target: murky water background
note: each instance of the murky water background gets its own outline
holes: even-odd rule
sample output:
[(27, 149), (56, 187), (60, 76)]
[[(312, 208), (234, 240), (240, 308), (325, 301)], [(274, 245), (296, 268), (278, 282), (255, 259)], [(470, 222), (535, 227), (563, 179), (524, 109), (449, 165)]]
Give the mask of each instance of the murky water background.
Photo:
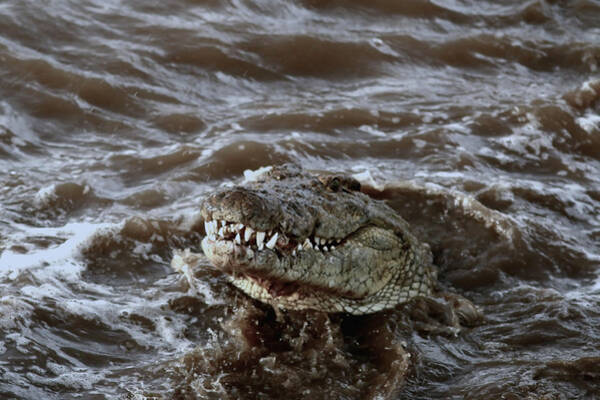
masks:
[[(575, 399), (600, 398), (600, 2), (596, 1), (326, 1), (278, 2), (265, 0), (201, 1), (0, 1), (0, 399), (204, 398)], [(485, 321), (454, 336), (421, 323), (418, 309), (407, 307), (362, 318), (292, 312), (279, 322), (268, 307), (254, 303), (231, 287), (203, 261), (196, 271), (196, 292), (169, 265), (174, 248), (197, 248), (203, 233), (197, 204), (212, 188), (239, 178), (245, 170), (291, 160), (311, 169), (341, 171), (357, 176), (412, 223), (418, 236), (432, 245), (442, 290), (469, 297), (485, 313)]]

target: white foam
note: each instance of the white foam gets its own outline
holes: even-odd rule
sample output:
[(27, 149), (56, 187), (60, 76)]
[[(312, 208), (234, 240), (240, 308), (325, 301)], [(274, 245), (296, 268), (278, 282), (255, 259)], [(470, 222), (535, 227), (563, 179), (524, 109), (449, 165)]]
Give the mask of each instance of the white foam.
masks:
[(374, 179), (371, 173), (370, 169), (364, 169), (363, 171), (352, 174), (352, 177), (364, 185), (372, 187), (379, 191), (383, 191), (385, 188), (385, 184), (379, 183)]
[(201, 294), (204, 298), (204, 302), (209, 305), (222, 304), (225, 302), (217, 300), (206, 282), (195, 278), (193, 272), (194, 268), (199, 266), (203, 257), (203, 254), (191, 252), (188, 248), (184, 250), (175, 250), (171, 263), (171, 267), (177, 272), (183, 274), (188, 283), (190, 290), (196, 295)]
[(38, 190), (34, 197), (34, 203), (37, 207), (41, 207), (49, 203), (57, 198), (56, 191), (56, 184), (52, 184), (42, 188)]
[[(145, 346), (159, 347), (164, 353), (181, 352), (195, 345), (185, 338), (183, 333), (187, 327), (186, 319), (177, 315), (172, 314), (166, 315), (162, 307), (167, 300), (163, 297), (156, 298), (152, 292), (133, 292), (128, 295), (117, 297), (113, 294), (109, 297), (100, 299), (88, 298), (82, 296), (78, 298), (67, 298), (56, 302), (56, 308), (67, 314), (74, 315), (92, 321), (99, 321), (105, 325), (124, 331), (138, 344)], [(156, 331), (147, 331), (140, 329), (137, 324), (128, 322), (127, 318), (123, 319), (125, 315), (137, 314), (151, 321), (156, 326)], [(157, 339), (162, 342), (162, 346), (157, 346)]]
[(386, 133), (369, 125), (361, 125), (358, 129), (363, 132), (367, 133), (373, 136), (380, 137), (387, 137)]
[(174, 349), (178, 352), (182, 352), (189, 349), (195, 345), (193, 343), (183, 337), (183, 333), (188, 328), (186, 322), (180, 319), (166, 318), (164, 316), (154, 320), (156, 332), (164, 342), (168, 343), (170, 347)]
[(57, 246), (45, 249), (40, 249), (24, 254), (18, 253), (9, 249), (4, 251), (0, 256), (0, 278), (5, 277), (13, 280), (21, 272), (28, 269), (42, 267), (55, 267), (60, 263), (60, 269), (65, 273), (78, 272), (81, 265), (72, 261), (80, 256), (82, 248), (92, 241), (94, 237), (104, 230), (112, 230), (116, 231), (120, 229), (119, 225), (111, 224), (71, 223), (61, 227), (35, 228), (22, 225), (15, 226), (23, 231), (22, 237), (14, 236), (11, 241), (18, 243), (27, 235), (40, 235), (52, 237), (69, 237), (63, 243)]
[(33, 341), (19, 332), (13, 332), (15, 333), (10, 333), (5, 335), (5, 339), (6, 339), (14, 343), (16, 350), (23, 354), (28, 354), (29, 352), (27, 346)]
[(576, 123), (584, 130), (589, 134), (600, 131), (600, 115), (595, 113), (587, 112), (585, 115), (576, 119)]
[(66, 387), (71, 389), (86, 390), (90, 390), (94, 388), (95, 384), (105, 378), (105, 374), (101, 371), (94, 371), (92, 372), (80, 370), (71, 370), (64, 366), (59, 365), (49, 361), (47, 364), (47, 368), (53, 373), (58, 376), (51, 378), (44, 377), (32, 372), (26, 374), (27, 378), (32, 382), (47, 386), (48, 385), (57, 385)]
[(600, 276), (598, 276), (598, 277), (594, 283), (591, 287), (591, 290), (592, 292), (597, 294), (600, 295)]
[(592, 85), (595, 85), (600, 84), (600, 79), (591, 79), (587, 81), (586, 81), (580, 86), (580, 90), (583, 91), (589, 92), (596, 95), (596, 91)]
[(140, 256), (144, 259), (148, 259), (148, 255), (152, 249), (152, 243), (146, 243), (138, 242), (134, 248), (132, 249), (132, 253)]
[(187, 258), (190, 252), (188, 248), (183, 252), (177, 251), (175, 252), (170, 265), (176, 271), (184, 275), (188, 283), (191, 290), (195, 293), (198, 293), (194, 283), (194, 279), (191, 266), (185, 262), (184, 258)]
[(253, 182), (257, 181), (261, 176), (268, 172), (272, 170), (273, 166), (263, 166), (265, 167), (261, 167), (256, 170), (245, 170), (243, 174), (244, 174), (244, 179), (242, 182), (242, 184)]
[(43, 283), (38, 286), (30, 285), (26, 285), (20, 288), (20, 294), (29, 298), (34, 299), (43, 299), (44, 297), (55, 298), (60, 298), (63, 294), (65, 289), (64, 289), (63, 285), (57, 285), (56, 279), (51, 282), (47, 282)]
[(17, 295), (6, 295), (0, 298), (0, 331), (6, 331), (18, 329), (23, 324), (28, 325), (31, 321), (30, 316), (32, 312), (32, 306), (24, 301), (23, 297), (21, 294)]

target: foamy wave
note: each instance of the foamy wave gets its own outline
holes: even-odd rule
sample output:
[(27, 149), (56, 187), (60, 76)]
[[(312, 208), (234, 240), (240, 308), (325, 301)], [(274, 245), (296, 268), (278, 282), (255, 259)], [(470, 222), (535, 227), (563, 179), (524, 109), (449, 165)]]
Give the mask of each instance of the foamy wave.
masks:
[(499, 235), (510, 242), (514, 241), (516, 229), (516, 222), (510, 217), (498, 211), (488, 208), (472, 196), (454, 190), (448, 189), (433, 183), (427, 183), (421, 186), (413, 182), (402, 182), (388, 185), (385, 187), (406, 189), (412, 191), (423, 193), (428, 196), (438, 196), (452, 200), (454, 206), (461, 209), (465, 215), (467, 215), (478, 221), (482, 222), (486, 228), (490, 228)]
[[(48, 361), (47, 366), (48, 371), (57, 376), (51, 378), (45, 377), (32, 372), (26, 374), (27, 378), (32, 382), (45, 386), (59, 388), (64, 388), (80, 390), (90, 390), (94, 388), (95, 384), (104, 379), (106, 374), (101, 371), (87, 371), (83, 368), (69, 367)], [(43, 373), (46, 371), (38, 371)]]
[(600, 115), (588, 111), (585, 115), (576, 119), (577, 124), (584, 130), (588, 133), (591, 134), (595, 132), (600, 132)]
[(16, 278), (21, 271), (42, 267), (55, 269), (64, 274), (78, 273), (83, 268), (81, 264), (71, 261), (81, 256), (81, 249), (89, 245), (97, 235), (107, 231), (115, 232), (121, 229), (120, 225), (110, 224), (71, 223), (62, 227), (54, 228), (55, 227), (36, 228), (20, 225), (15, 225), (22, 233), (11, 238), (11, 243), (20, 243), (26, 236), (41, 236), (66, 237), (65, 241), (58, 246), (45, 249), (39, 249), (23, 254), (7, 249), (0, 256), (0, 278), (7, 277), (12, 280)]
[(189, 290), (195, 295), (202, 295), (205, 303), (209, 305), (222, 304), (224, 303), (216, 299), (212, 291), (205, 281), (199, 280), (194, 277), (193, 270), (199, 266), (200, 266), (203, 259), (207, 262), (206, 258), (201, 254), (191, 252), (189, 248), (184, 250), (174, 250), (174, 254), (171, 263), (171, 268), (184, 276), (189, 286)]
[(261, 167), (256, 170), (246, 170), (243, 172), (244, 176), (244, 180), (240, 184), (244, 184), (257, 181), (261, 176), (269, 172), (274, 167), (270, 166), (264, 166), (262, 167)]
[(385, 185), (375, 180), (371, 173), (371, 168), (364, 166), (357, 166), (353, 168), (353, 171), (357, 171), (351, 176), (355, 179), (359, 181), (362, 185), (366, 185), (373, 188), (378, 191), (382, 191), (385, 189)]

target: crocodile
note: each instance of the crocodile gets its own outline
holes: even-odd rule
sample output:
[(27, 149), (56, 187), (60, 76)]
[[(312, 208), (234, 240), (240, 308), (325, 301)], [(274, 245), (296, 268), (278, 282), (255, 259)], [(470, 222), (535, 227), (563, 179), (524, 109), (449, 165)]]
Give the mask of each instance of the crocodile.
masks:
[(268, 168), (241, 185), (217, 190), (204, 200), (201, 207), (201, 215), (204, 220), (206, 235), (201, 243), (202, 250), (213, 266), (224, 272), (233, 284), (251, 297), (278, 308), (297, 310), (311, 309), (331, 313), (367, 314), (394, 307), (418, 296), (430, 296), (436, 280), (436, 275), (429, 246), (419, 241), (411, 231), (408, 223), (382, 201), (376, 200), (361, 192), (361, 184), (352, 177), (338, 174), (314, 174), (306, 171), (296, 164), (285, 164)]

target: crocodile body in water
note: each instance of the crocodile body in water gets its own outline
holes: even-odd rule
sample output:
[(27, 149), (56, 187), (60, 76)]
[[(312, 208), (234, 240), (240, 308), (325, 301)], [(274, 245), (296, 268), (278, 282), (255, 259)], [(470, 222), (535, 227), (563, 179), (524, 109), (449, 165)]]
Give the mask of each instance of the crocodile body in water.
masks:
[(417, 296), (426, 296), (430, 294), (435, 281), (435, 271), (429, 246), (418, 241), (410, 231), (408, 223), (387, 205), (360, 192), (360, 183), (354, 179), (343, 175), (313, 175), (292, 164), (274, 167), (241, 186), (223, 189), (211, 195), (204, 201), (201, 211), (207, 234), (202, 243), (202, 249), (212, 264), (229, 276), (233, 284), (255, 299), (286, 309), (313, 309), (328, 312), (344, 312), (352, 314), (366, 314), (393, 307)]

